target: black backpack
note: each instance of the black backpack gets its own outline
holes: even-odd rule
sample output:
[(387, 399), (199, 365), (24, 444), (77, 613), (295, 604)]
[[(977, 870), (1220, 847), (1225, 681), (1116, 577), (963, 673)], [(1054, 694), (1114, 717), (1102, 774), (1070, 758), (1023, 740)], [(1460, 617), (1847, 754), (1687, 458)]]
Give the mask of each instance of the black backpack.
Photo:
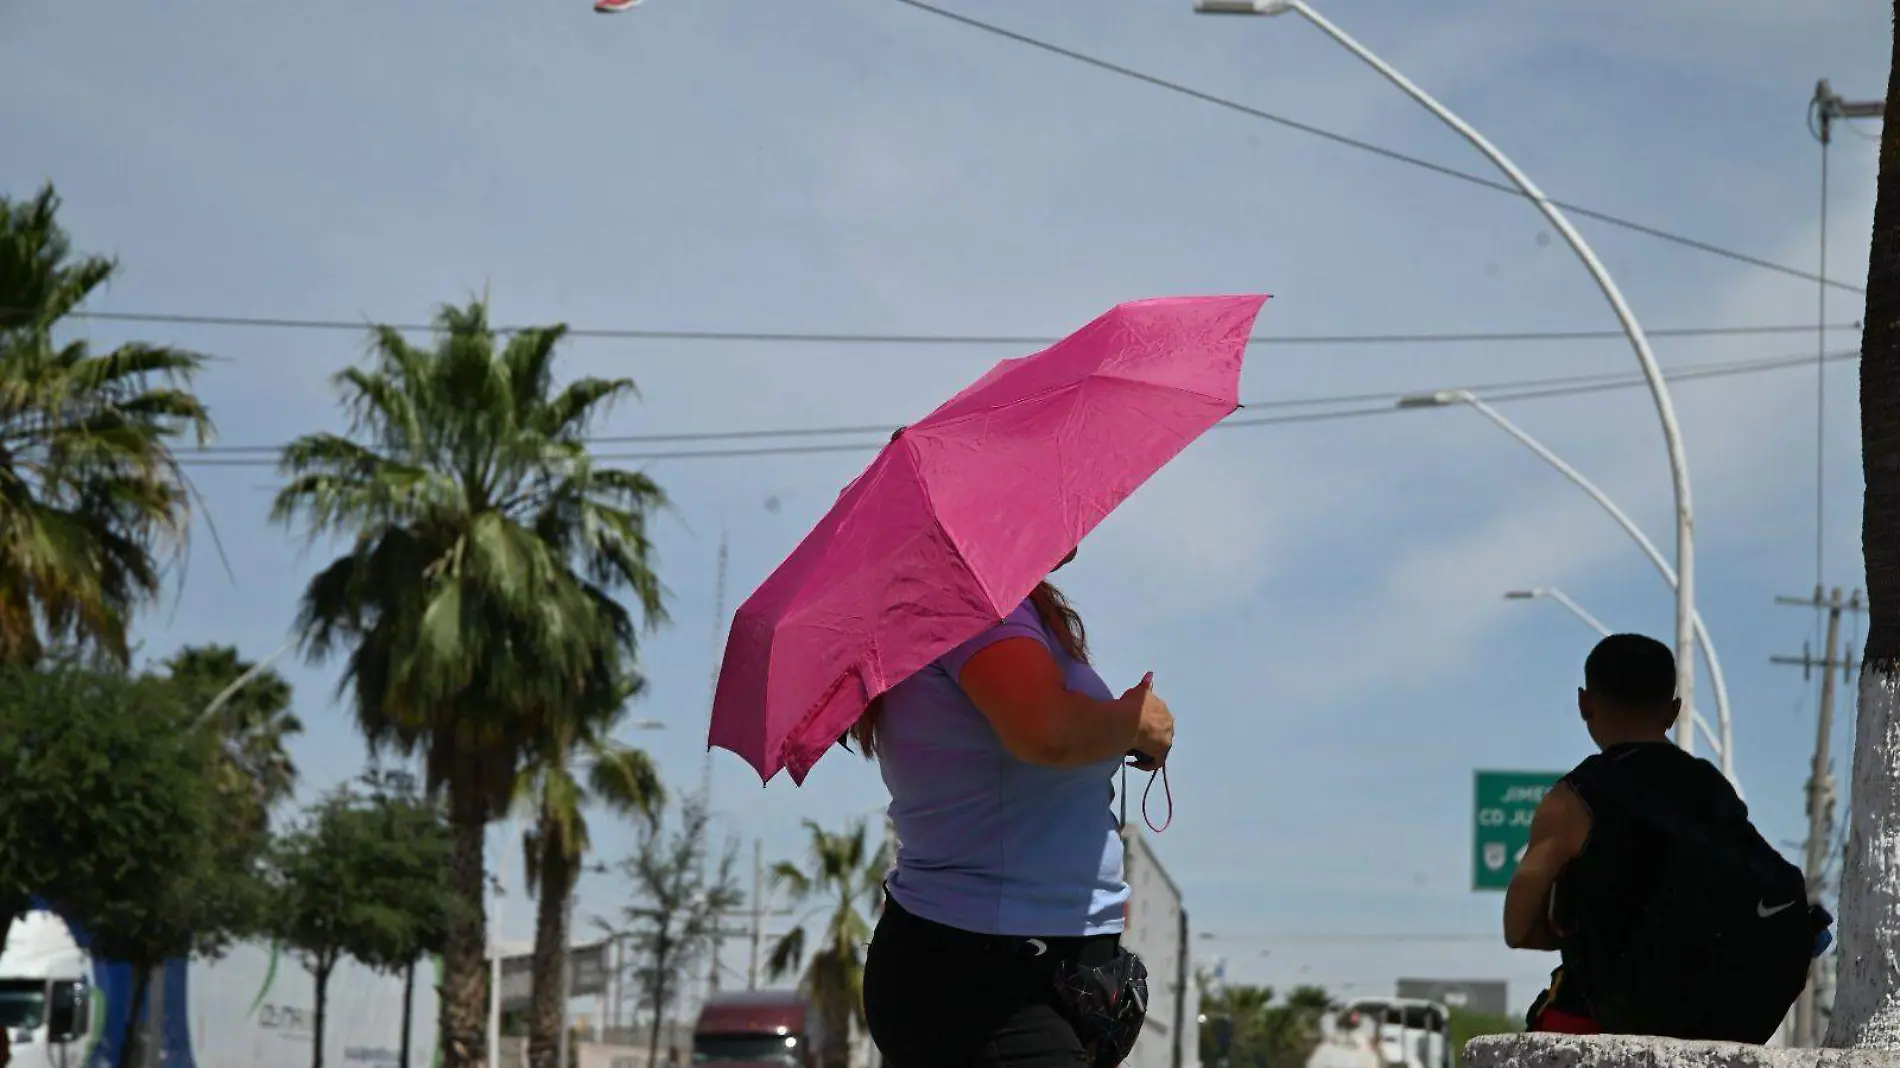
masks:
[(1663, 799), (1626, 780), (1591, 783), (1597, 804), (1615, 804), (1625, 819), (1660, 830), (1667, 839), (1653, 891), (1618, 946), (1588, 946), (1592, 932), (1586, 927), (1575, 933), (1590, 961), (1586, 992), (1594, 1018), (1604, 1032), (1761, 1044), (1771, 1038), (1806, 985), (1818, 935), (1832, 922), (1825, 910), (1809, 903), (1804, 875), (1755, 831), (1738, 800), (1710, 823), (1695, 822)]

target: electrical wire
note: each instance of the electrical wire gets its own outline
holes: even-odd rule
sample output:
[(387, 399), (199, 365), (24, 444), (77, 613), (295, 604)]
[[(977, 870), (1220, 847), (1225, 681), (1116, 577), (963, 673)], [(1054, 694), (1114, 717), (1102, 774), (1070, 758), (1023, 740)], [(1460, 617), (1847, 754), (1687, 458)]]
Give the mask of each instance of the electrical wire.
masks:
[[(744, 342), (814, 344), (941, 345), (1046, 345), (1062, 339), (1057, 336), (1021, 335), (689, 330), (569, 327), (565, 335), (572, 338), (696, 342)], [(1359, 334), (1255, 335), (1249, 342), (1266, 345), (1422, 344), (1441, 343), (1505, 343), (1622, 340), (1627, 336), (1621, 329), (1581, 330)], [(364, 331), (376, 326), (404, 333), (432, 334), (437, 328), (424, 323), (385, 323), (329, 318), (296, 318), (183, 313), (76, 311), (67, 317), (101, 322), (322, 331)], [(1724, 337), (1790, 334), (1811, 331), (1812, 323), (1664, 328), (1646, 330), (1650, 337)], [(492, 328), (497, 335), (510, 335), (544, 327), (507, 326)], [(1860, 321), (1833, 324), (1833, 329), (1859, 330)], [(0, 309), (2, 315), (19, 309)]]
[[(859, 424), (810, 427), (589, 436), (591, 444), (674, 444), (694, 442), (740, 441), (872, 434), (887, 435), (895, 425)], [(1603, 372), (1588, 374), (1499, 381), (1462, 387), (1477, 393), (1598, 385), (1622, 388), (1633, 378), (1629, 372)], [(1388, 404), (1405, 394), (1390, 390), (1303, 398), (1289, 398), (1243, 403), (1242, 412), (1332, 406), (1365, 402)], [(1668, 375), (1670, 380), (1690, 379), (1711, 373), (1743, 373), (1778, 369), (1810, 361), (1810, 356), (1790, 356), (1741, 361), (1723, 361), (1683, 365)], [(262, 453), (274, 456), (283, 449), (282, 443), (195, 446), (185, 451), (195, 455)], [(1234, 425), (1250, 425), (1248, 418), (1227, 420)], [(1836, 354), (1838, 359), (1854, 354)]]
[[(872, 440), (801, 445), (776, 444), (726, 449), (687, 449), (641, 452), (598, 452), (592, 456), (595, 461), (648, 461), (810, 455), (875, 451), (887, 443), (891, 425), (842, 426), (590, 437), (589, 444), (642, 444), (738, 441), (816, 436), (876, 435)], [(1241, 408), (1241, 414), (1224, 420), (1213, 429), (1230, 429), (1351, 419), (1410, 411), (1395, 406), (1399, 399), (1412, 393), (1391, 392), (1380, 394), (1356, 394), (1266, 402)], [(1625, 374), (1523, 380), (1466, 388), (1492, 402), (1545, 399), (1645, 387), (1648, 382), (1642, 376)], [(175, 450), (179, 464), (201, 467), (275, 467), (282, 445), (234, 445)], [(1665, 375), (1674, 384), (1808, 366), (1813, 357), (1802, 356), (1691, 365)], [(1323, 407), (1335, 406), (1333, 410), (1247, 417), (1245, 411), (1301, 406)], [(1830, 360), (1858, 359), (1858, 351), (1832, 354)], [(1336, 406), (1370, 401), (1379, 403), (1356, 408)]]
[[(1358, 150), (1522, 199), (1532, 199), (1513, 185), (1440, 164), (1174, 82), (918, 0), (894, 0), (905, 6), (1129, 79)], [(1571, 203), (1545, 198), (1549, 203), (1569, 213), (1730, 260), (1864, 295), (1865, 289), (1816, 274)]]

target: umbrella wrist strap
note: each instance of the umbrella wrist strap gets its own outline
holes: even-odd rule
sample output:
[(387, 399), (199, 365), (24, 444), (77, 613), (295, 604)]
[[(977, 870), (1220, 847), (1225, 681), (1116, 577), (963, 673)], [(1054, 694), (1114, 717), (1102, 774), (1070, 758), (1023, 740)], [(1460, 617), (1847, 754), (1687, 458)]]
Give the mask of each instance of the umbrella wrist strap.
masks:
[[(1166, 763), (1162, 764), (1157, 770), (1151, 773), (1147, 784), (1143, 792), (1140, 809), (1143, 819), (1152, 832), (1158, 834), (1163, 833), (1171, 824), (1174, 813), (1174, 808)], [(1166, 814), (1161, 824), (1157, 826), (1149, 815), (1149, 798), (1157, 777), (1163, 786)]]

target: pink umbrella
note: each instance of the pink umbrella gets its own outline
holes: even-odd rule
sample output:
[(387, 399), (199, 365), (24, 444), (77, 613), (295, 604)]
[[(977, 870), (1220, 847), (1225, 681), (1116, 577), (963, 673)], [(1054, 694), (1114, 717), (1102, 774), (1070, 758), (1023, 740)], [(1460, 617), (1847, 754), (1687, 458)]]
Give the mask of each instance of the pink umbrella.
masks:
[(1160, 298), (1123, 304), (1041, 353), (1005, 361), (890, 442), (775, 572), (738, 609), (729, 634), (715, 697), (709, 743), (741, 755), (767, 781), (784, 767), (798, 783), (874, 698), (1006, 615), (1115, 507), (1198, 436), (1238, 408), (1238, 382), (1247, 338), (1266, 296)]

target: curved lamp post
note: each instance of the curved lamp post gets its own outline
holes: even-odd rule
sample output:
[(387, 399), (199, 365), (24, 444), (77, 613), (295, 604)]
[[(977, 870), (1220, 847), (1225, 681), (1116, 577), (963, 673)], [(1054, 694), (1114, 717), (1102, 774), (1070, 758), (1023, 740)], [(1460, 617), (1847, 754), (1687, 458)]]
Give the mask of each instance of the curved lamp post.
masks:
[[(1596, 502), (1634, 541), (1672, 589), (1679, 591), (1678, 574), (1632, 519), (1589, 479), (1493, 407), (1467, 390), (1450, 390), (1401, 398), (1397, 403), (1400, 408), (1432, 408), (1462, 405), (1476, 411), (1559, 472)], [(1734, 782), (1731, 742), (1731, 720), (1725, 679), (1713, 645), (1698, 612), (1692, 611), (1690, 620), (1693, 637), (1708, 665), (1718, 714), (1720, 762), (1725, 776)], [(1678, 741), (1693, 736), (1687, 720), (1678, 725)], [(1685, 698), (1684, 708), (1693, 709), (1693, 703)], [(1682, 742), (1684, 749), (1692, 749), (1691, 743)]]
[[(1603, 264), (1560, 209), (1498, 149), (1455, 114), (1301, 0), (1196, 0), (1195, 11), (1206, 14), (1276, 15), (1292, 12), (1299, 14), (1386, 78), (1478, 149), (1531, 201), (1571, 247), (1608, 301), (1627, 336), (1653, 396), (1660, 420), (1672, 476), (1676, 510), (1676, 647), (1678, 694), (1686, 707), (1693, 704), (1694, 664), (1694, 578), (1693, 513), (1687, 461), (1671, 397), (1640, 324)], [(1684, 750), (1693, 751), (1694, 731), (1678, 727), (1677, 742)]]
[(1609, 637), (1612, 631), (1561, 590), (1553, 587), (1537, 587), (1526, 590), (1517, 590), (1506, 592), (1503, 597), (1508, 600), (1530, 600), (1547, 599), (1559, 604), (1584, 623), (1598, 633), (1599, 637)]
[[(1560, 589), (1553, 587), (1537, 587), (1532, 589), (1508, 591), (1503, 596), (1508, 600), (1550, 600), (1560, 605), (1602, 637), (1608, 637), (1612, 632), (1609, 628)], [(1725, 745), (1698, 711), (1691, 709), (1686, 711), (1694, 727), (1702, 732), (1703, 737), (1717, 753), (1724, 774), (1734, 785), (1735, 781)], [(1740, 786), (1735, 784), (1739, 796)]]

